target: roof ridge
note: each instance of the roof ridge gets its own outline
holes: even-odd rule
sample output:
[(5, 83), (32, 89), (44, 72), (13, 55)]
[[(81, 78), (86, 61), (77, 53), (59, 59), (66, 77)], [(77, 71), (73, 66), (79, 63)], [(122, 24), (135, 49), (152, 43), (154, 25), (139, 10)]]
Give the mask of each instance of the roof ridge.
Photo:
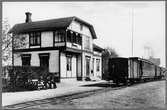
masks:
[[(26, 23), (27, 22), (21, 23), (17, 23), (20, 24), (27, 24), (40, 22), (52, 21), (53, 19), (53, 21), (56, 20), (64, 19), (73, 18), (75, 16), (71, 16), (69, 17), (65, 17), (59, 18), (47, 19), (36, 21), (34, 21)], [(16, 23), (16, 25), (17, 25), (17, 24)]]
[(80, 22), (88, 26), (94, 39), (98, 38), (96, 36), (96, 34), (92, 25), (81, 19), (75, 16), (71, 16), (69, 17), (58, 18), (52, 19), (42, 20), (29, 22), (27, 23), (19, 23), (14, 25), (13, 28), (10, 29), (8, 33), (13, 33), (17, 34), (18, 33), (22, 33), (34, 31), (39, 31), (39, 30), (41, 31), (52, 30), (56, 28), (63, 28), (67, 27), (72, 23), (70, 22), (75, 21)]

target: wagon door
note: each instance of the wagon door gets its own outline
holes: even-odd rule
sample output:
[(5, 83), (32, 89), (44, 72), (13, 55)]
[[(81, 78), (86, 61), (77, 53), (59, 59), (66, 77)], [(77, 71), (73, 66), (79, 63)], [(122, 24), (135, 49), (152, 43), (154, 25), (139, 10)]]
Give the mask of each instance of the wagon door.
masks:
[(136, 79), (138, 78), (139, 68), (138, 61), (136, 60), (134, 60), (134, 74), (133, 72), (134, 76), (133, 78)]
[(141, 72), (141, 68), (139, 67), (141, 67), (140, 63), (141, 62), (135, 59), (129, 59), (128, 64), (128, 72), (129, 70), (128, 74), (128, 78), (132, 80), (134, 80), (139, 79)]
[(128, 60), (125, 58), (120, 58), (116, 59), (110, 60), (109, 68), (111, 68), (110, 71), (110, 75), (111, 79), (115, 82), (124, 82), (122, 83), (126, 82), (128, 75)]

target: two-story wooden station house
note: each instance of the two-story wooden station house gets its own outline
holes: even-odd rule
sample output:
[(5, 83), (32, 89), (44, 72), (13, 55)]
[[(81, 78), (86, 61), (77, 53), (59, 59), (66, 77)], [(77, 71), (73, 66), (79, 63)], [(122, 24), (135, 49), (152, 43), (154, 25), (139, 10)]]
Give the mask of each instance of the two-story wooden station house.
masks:
[(86, 77), (91, 78), (101, 78), (102, 74), (102, 62), (101, 53), (103, 49), (93, 43), (93, 39), (97, 39), (96, 34), (92, 25), (76, 17), (70, 17), (48, 20), (32, 22), (31, 19), (31, 13), (27, 12), (26, 15), (26, 23), (17, 24), (8, 32), (13, 35), (13, 39), (16, 36), (22, 37), (26, 37), (26, 42), (27, 42), (25, 46), (20, 48), (16, 48), (13, 50), (14, 54), (14, 65), (17, 66), (29, 65), (30, 66), (44, 66), (48, 67), (50, 73), (57, 74), (61, 80), (61, 78), (75, 78), (78, 80), (84, 80)]

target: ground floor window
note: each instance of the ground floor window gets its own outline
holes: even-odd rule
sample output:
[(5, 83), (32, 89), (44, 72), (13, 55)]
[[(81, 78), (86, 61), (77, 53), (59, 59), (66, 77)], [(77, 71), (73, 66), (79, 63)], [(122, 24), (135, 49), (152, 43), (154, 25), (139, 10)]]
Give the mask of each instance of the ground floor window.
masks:
[(67, 66), (66, 64), (67, 68), (67, 71), (71, 71), (72, 69), (72, 57), (71, 56), (67, 56)]
[(100, 70), (100, 59), (96, 59), (96, 71), (99, 72)]
[(31, 58), (31, 54), (23, 54), (21, 55), (22, 61), (22, 66), (30, 66), (31, 62), (30, 64)]
[(40, 55), (39, 53), (40, 63), (40, 67), (47, 67), (48, 69), (49, 65), (49, 53), (41, 53)]

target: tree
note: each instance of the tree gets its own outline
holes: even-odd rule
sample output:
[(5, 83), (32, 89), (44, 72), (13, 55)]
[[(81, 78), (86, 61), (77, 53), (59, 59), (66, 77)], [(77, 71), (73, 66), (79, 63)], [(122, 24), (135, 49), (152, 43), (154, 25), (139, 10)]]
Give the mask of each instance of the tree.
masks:
[(118, 57), (119, 56), (117, 52), (115, 51), (116, 50), (110, 47), (106, 47), (102, 53), (102, 67), (103, 71), (102, 76), (103, 79), (107, 80), (109, 72), (108, 74), (108, 64), (109, 58)]
[(5, 65), (9, 63), (11, 63), (12, 54), (11, 50), (12, 52), (12, 44), (11, 41), (12, 43), (12, 38), (11, 34), (8, 34), (8, 32), (10, 28), (10, 26), (7, 19), (5, 19), (2, 23), (2, 64)]
[[(26, 36), (22, 36), (16, 35), (15, 36), (11, 34), (9, 33), (8, 33), (10, 29), (11, 28), (9, 23), (7, 19), (4, 19), (2, 22), (2, 65), (10, 65), (12, 62), (12, 45), (13, 44), (13, 49), (14, 48), (18, 48), (23, 47), (27, 44), (26, 40)], [(12, 40), (12, 36), (14, 36), (13, 43), (12, 44)]]

